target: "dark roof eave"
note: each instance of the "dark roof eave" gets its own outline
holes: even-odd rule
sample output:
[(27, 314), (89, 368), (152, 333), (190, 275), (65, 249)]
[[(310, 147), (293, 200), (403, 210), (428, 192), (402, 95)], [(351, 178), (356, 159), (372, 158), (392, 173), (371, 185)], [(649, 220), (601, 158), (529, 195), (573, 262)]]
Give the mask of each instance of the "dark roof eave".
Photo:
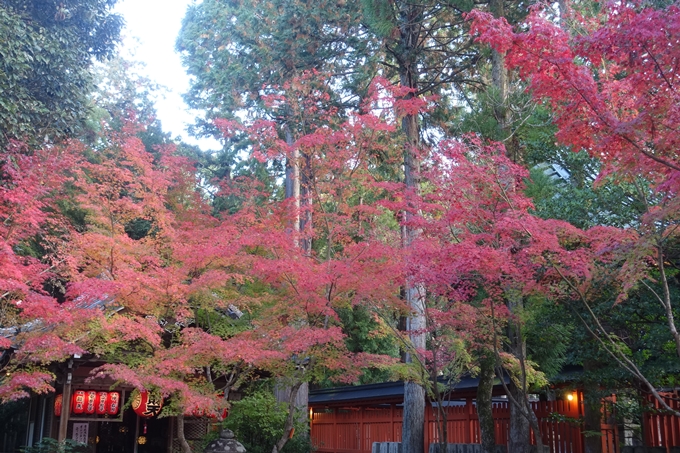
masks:
[[(403, 401), (404, 389), (404, 381), (362, 385), (330, 388), (310, 391), (309, 396), (309, 405), (315, 405), (366, 401), (376, 402), (380, 401), (385, 402), (399, 402)], [(458, 383), (454, 385), (453, 394), (455, 399), (456, 394), (462, 395), (463, 394), (468, 395), (475, 392), (479, 381), (476, 377), (465, 376)]]

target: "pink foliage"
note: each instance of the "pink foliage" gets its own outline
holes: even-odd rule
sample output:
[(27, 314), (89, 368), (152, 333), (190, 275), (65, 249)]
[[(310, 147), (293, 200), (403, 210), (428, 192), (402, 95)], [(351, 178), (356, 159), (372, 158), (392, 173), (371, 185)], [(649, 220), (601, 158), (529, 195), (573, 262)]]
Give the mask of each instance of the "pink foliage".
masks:
[(55, 378), (52, 374), (43, 372), (16, 372), (11, 374), (5, 379), (0, 387), (0, 401), (12, 401), (31, 396), (25, 389), (29, 389), (34, 392), (40, 394), (46, 393), (55, 391), (51, 384)]
[[(546, 18), (540, 9), (534, 9), (525, 21), (529, 31), (513, 32), (506, 22), (481, 12), (470, 13), (473, 20), (472, 29), (478, 33), (479, 39), (492, 45), (498, 50), (507, 53), (507, 63), (510, 68), (517, 68), (521, 76), (529, 81), (531, 91), (537, 99), (549, 102), (556, 115), (556, 123), (559, 128), (558, 138), (576, 150), (584, 149), (607, 164), (605, 175), (613, 172), (633, 176), (643, 175), (658, 183), (676, 179), (680, 164), (676, 151), (680, 141), (675, 125), (680, 119), (680, 91), (677, 86), (677, 63), (680, 56), (678, 41), (680, 34), (680, 8), (676, 5), (663, 9), (637, 9), (634, 5), (607, 3), (603, 13), (604, 25), (591, 28), (590, 33), (571, 39), (568, 34)], [(678, 185), (669, 188), (677, 194)]]

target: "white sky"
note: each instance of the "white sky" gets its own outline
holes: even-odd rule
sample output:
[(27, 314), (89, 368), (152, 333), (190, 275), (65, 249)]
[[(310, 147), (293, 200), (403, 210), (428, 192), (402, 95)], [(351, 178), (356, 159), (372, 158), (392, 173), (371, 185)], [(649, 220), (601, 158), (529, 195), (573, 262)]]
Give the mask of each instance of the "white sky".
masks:
[(173, 137), (181, 136), (185, 142), (198, 145), (205, 150), (222, 148), (216, 140), (197, 140), (189, 137), (185, 127), (193, 122), (195, 114), (191, 113), (181, 97), (189, 88), (189, 78), (182, 67), (179, 56), (173, 49), (187, 8), (195, 0), (119, 0), (115, 10), (124, 16), (126, 23), (123, 42), (123, 55), (130, 59), (144, 63), (145, 67), (139, 71), (151, 80), (167, 88), (164, 96), (159, 96), (156, 102), (157, 114), (165, 131), (170, 132)]

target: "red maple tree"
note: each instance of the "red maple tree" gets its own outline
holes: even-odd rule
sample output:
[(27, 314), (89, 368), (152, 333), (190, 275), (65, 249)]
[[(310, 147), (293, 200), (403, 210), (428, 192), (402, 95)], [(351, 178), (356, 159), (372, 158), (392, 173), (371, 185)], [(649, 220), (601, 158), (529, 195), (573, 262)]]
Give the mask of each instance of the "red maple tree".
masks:
[[(586, 233), (602, 244), (601, 255), (592, 254), (590, 269), (594, 275), (596, 263), (611, 262), (615, 250), (626, 254), (617, 258), (615, 267), (621, 290), (620, 302), (630, 289), (639, 286), (647, 287), (664, 308), (670, 333), (680, 358), (680, 337), (675, 322), (667, 269), (669, 245), (678, 241), (677, 226), (680, 216), (679, 191), (680, 187), (680, 160), (677, 151), (680, 140), (677, 124), (680, 119), (680, 93), (677, 74), (680, 61), (680, 8), (676, 5), (656, 9), (628, 3), (606, 3), (596, 17), (590, 18), (572, 15), (581, 32), (573, 36), (550, 20), (549, 11), (535, 8), (517, 33), (505, 21), (480, 12), (471, 13), (473, 32), (479, 33), (479, 39), (506, 53), (506, 64), (524, 79), (536, 100), (547, 102), (555, 114), (555, 122), (559, 129), (557, 138), (577, 151), (584, 150), (605, 164), (600, 176), (634, 184), (645, 208), (634, 231), (618, 232), (619, 240), (612, 239), (613, 231), (599, 228)], [(554, 266), (573, 297), (581, 301), (591, 314), (592, 332), (603, 348), (624, 368), (643, 382), (649, 391), (659, 399), (653, 385), (612, 339), (590, 309), (587, 289), (591, 279), (587, 273), (567, 275), (560, 266)], [(657, 280), (661, 289), (657, 293), (651, 287)], [(588, 250), (580, 249), (578, 253), (587, 254)]]

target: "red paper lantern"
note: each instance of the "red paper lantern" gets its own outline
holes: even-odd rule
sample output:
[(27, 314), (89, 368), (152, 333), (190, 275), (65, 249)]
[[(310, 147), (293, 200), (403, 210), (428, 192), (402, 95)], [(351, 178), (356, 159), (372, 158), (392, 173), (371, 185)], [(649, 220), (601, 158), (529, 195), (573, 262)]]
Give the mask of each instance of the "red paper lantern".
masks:
[(115, 415), (118, 413), (120, 405), (120, 392), (109, 392), (107, 397), (106, 408), (106, 415)]
[(58, 417), (61, 416), (62, 409), (63, 403), (63, 394), (58, 394), (60, 395), (56, 395), (54, 403), (54, 415)]
[(99, 415), (103, 415), (107, 414), (107, 410), (108, 392), (97, 392), (96, 403), (96, 413)]
[(79, 390), (74, 392), (72, 399), (72, 412), (75, 414), (81, 414), (85, 411), (86, 401), (86, 392), (82, 390)]
[(152, 417), (157, 415), (160, 411), (162, 407), (162, 400), (158, 398), (146, 391), (141, 392), (136, 390), (133, 395), (131, 406), (135, 413), (142, 417)]
[[(228, 409), (224, 408), (221, 414), (221, 418), (223, 419), (227, 418), (229, 411), (228, 413)], [(216, 415), (210, 415), (210, 417), (208, 418), (215, 419), (218, 417)]]
[(89, 415), (95, 414), (96, 408), (97, 392), (93, 390), (89, 390), (91, 391), (86, 391), (86, 400), (85, 413)]

